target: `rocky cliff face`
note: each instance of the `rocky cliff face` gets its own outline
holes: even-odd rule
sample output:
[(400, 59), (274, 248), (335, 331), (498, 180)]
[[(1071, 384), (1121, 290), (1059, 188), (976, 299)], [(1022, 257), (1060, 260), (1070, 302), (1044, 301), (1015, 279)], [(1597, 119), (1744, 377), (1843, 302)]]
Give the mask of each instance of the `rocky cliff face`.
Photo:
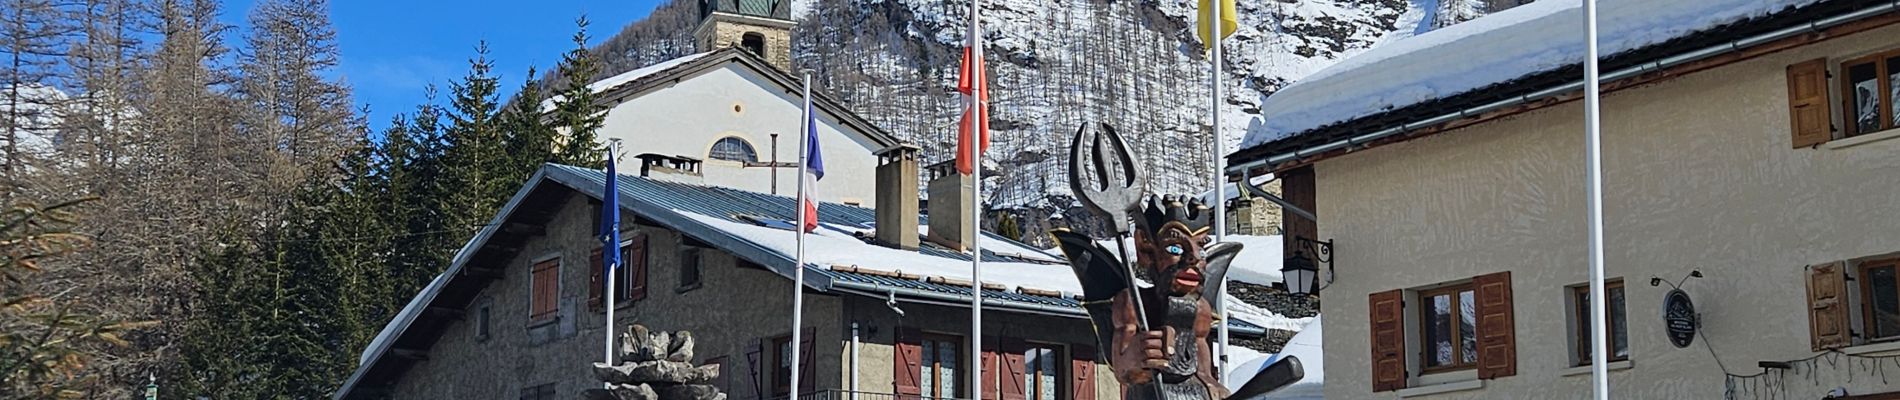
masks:
[[(1083, 122), (1108, 122), (1128, 136), (1150, 171), (1150, 188), (1157, 192), (1198, 193), (1211, 188), (1210, 61), (1192, 34), (1195, 0), (985, 0), (983, 6), (984, 39), (991, 73), (993, 146), (986, 159), (986, 198), (993, 208), (1014, 210), (1025, 217), (1024, 232), (1039, 232), (1041, 217), (1073, 210), (1063, 159), (1068, 139)], [(925, 149), (926, 164), (952, 157), (960, 101), (954, 87), (968, 16), (969, 0), (801, 0), (792, 8), (799, 23), (793, 34), (795, 65), (813, 72), (820, 86), (878, 125)], [(1481, 14), (1482, 0), (1267, 0), (1239, 2), (1240, 28), (1225, 44), (1221, 136), (1230, 152), (1251, 125), (1258, 124), (1260, 99), (1291, 82), (1382, 41), (1407, 36)], [(601, 45), (612, 74), (694, 52), (689, 32), (696, 25), (693, 0), (675, 0)]]

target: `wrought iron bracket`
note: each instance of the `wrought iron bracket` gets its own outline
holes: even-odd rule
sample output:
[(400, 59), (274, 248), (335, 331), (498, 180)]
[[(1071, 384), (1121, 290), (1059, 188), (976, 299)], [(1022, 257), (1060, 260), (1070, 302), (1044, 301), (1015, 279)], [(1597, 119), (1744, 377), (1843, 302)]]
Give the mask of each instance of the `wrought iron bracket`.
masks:
[(1319, 277), (1321, 281), (1317, 291), (1322, 291), (1334, 282), (1336, 272), (1333, 263), (1334, 242), (1330, 240), (1322, 241), (1309, 238), (1295, 234), (1293, 238), (1293, 255), (1306, 255), (1310, 257), (1316, 262), (1316, 266), (1323, 266), (1324, 274)]

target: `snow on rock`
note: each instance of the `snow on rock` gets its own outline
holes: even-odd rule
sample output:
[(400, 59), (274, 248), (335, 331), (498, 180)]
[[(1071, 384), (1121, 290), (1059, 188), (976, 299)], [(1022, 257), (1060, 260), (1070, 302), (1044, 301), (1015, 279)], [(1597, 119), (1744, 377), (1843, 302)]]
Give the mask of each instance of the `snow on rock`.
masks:
[(1236, 389), (1264, 368), (1289, 356), (1297, 357), (1302, 364), (1304, 376), (1300, 381), (1267, 394), (1263, 399), (1288, 400), (1315, 400), (1323, 398), (1322, 388), (1324, 379), (1324, 361), (1322, 349), (1322, 340), (1323, 332), (1320, 317), (1313, 317), (1284, 346), (1279, 354), (1262, 354), (1238, 347), (1233, 348), (1230, 359), (1237, 363), (1229, 376), (1230, 390)]
[[(1580, 2), (1539, 1), (1462, 23), (1384, 44), (1316, 72), (1268, 97), (1262, 107), (1266, 120), (1249, 131), (1241, 147), (1253, 147), (1328, 125), (1459, 94), (1533, 74), (1581, 63), (1585, 51)], [(1723, 25), (1815, 3), (1822, 0), (1708, 0), (1688, 1), (1602, 0), (1599, 6), (1599, 48), (1604, 56), (1647, 47)]]

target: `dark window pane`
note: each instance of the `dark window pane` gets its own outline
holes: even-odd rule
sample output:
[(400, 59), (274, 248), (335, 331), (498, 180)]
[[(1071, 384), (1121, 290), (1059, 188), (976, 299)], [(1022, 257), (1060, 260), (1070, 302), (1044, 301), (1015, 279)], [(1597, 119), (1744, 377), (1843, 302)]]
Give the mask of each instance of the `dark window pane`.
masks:
[(1613, 350), (1612, 355), (1614, 359), (1624, 359), (1628, 357), (1628, 339), (1626, 323), (1625, 298), (1624, 288), (1619, 286), (1607, 288), (1610, 301), (1608, 305), (1609, 324), (1612, 328), (1611, 336), (1612, 341), (1611, 345)]
[(1880, 90), (1878, 84), (1876, 65), (1871, 63), (1848, 66), (1848, 81), (1851, 85), (1850, 102), (1851, 109), (1849, 115), (1855, 125), (1857, 133), (1868, 133), (1880, 130), (1879, 109)]
[(1429, 297), (1426, 302), (1430, 308), (1425, 317), (1425, 336), (1424, 341), (1427, 353), (1425, 360), (1428, 366), (1444, 366), (1453, 364), (1452, 322), (1451, 318), (1452, 298), (1448, 295), (1438, 295)]
[(1900, 335), (1900, 295), (1896, 295), (1900, 288), (1896, 288), (1895, 277), (1895, 267), (1891, 266), (1869, 268), (1870, 303), (1873, 309), (1872, 313), (1874, 330), (1874, 337), (1884, 338)]
[(1462, 343), (1461, 363), (1469, 364), (1477, 362), (1477, 352), (1476, 317), (1474, 292), (1470, 291), (1459, 292), (1460, 321), (1459, 330)]
[(757, 161), (756, 152), (751, 145), (741, 139), (734, 137), (727, 137), (719, 140), (713, 145), (710, 154), (711, 158), (723, 160), (746, 162), (753, 162)]

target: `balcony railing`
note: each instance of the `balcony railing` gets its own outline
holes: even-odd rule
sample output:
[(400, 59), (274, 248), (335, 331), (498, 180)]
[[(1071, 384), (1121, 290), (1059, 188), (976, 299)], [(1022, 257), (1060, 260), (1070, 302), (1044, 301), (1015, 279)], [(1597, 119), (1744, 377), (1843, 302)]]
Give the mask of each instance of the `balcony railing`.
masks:
[[(893, 393), (867, 392), (843, 390), (817, 390), (804, 393), (798, 395), (796, 400), (972, 400), (965, 398), (937, 397), (929, 397), (913, 395), (901, 395)], [(786, 396), (768, 400), (787, 400)]]

